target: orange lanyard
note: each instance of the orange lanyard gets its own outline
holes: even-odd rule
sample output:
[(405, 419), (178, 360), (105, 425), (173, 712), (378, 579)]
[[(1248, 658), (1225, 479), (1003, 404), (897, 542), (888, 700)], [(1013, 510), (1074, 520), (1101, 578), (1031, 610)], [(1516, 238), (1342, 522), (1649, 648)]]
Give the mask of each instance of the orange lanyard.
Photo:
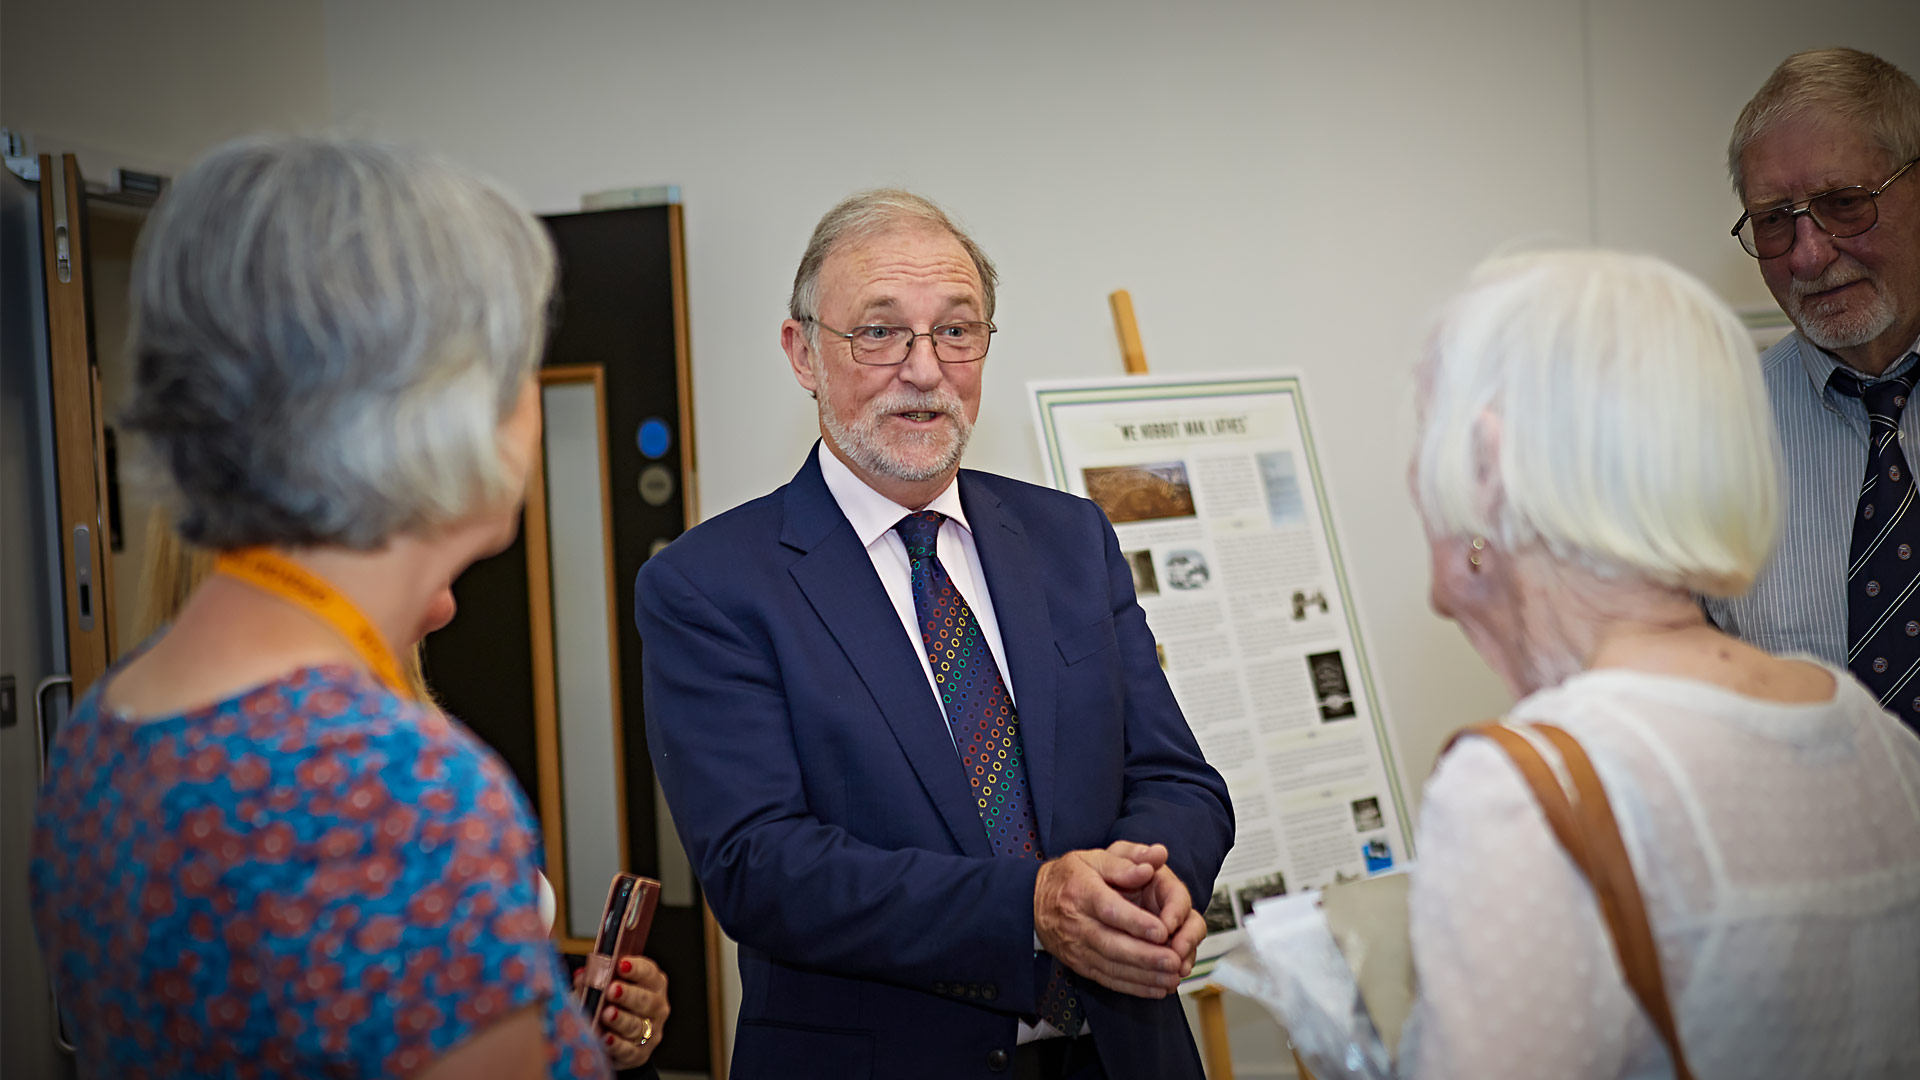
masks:
[(413, 696), (395, 654), (385, 639), (360, 610), (326, 580), (298, 564), (266, 548), (251, 548), (222, 553), (215, 559), (215, 572), (230, 576), (283, 599), (319, 619), (350, 644), (380, 682), (398, 696), (411, 700)]

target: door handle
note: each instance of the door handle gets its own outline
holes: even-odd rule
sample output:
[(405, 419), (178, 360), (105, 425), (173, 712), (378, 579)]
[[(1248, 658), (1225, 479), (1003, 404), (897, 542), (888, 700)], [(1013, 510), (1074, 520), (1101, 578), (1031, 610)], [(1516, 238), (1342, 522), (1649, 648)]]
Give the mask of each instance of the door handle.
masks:
[(86, 524), (73, 527), (73, 549), (76, 587), (77, 591), (77, 616), (80, 632), (92, 632), (94, 625), (93, 579), (91, 561), (93, 553), (91, 531)]
[[(34, 718), (36, 743), (35, 757), (38, 786), (44, 787), (48, 767), (47, 712), (45, 705), (47, 692), (55, 687), (66, 686), (71, 693), (72, 678), (70, 674), (50, 676), (40, 681), (35, 690), (34, 705)], [(51, 970), (48, 974), (48, 988), (50, 1008), (55, 1021), (54, 1039), (59, 1049), (70, 1055), (75, 1054), (75, 1047), (67, 1035), (57, 996), (54, 991)]]
[(44, 787), (48, 765), (48, 749), (45, 700), (47, 692), (54, 687), (65, 686), (71, 689), (72, 679), (70, 674), (50, 676), (40, 681), (36, 688), (34, 702), (34, 714), (36, 745), (36, 774), (38, 784)]

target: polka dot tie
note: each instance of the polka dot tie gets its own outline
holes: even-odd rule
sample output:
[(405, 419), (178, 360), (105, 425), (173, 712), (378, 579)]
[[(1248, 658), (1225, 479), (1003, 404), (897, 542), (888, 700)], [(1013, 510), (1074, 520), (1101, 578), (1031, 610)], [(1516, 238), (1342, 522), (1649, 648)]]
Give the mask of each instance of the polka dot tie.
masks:
[[(996, 856), (1043, 860), (1023, 757), (1017, 712), (979, 624), (937, 557), (937, 536), (945, 515), (930, 510), (908, 515), (895, 525), (910, 558), (913, 596), (922, 645), (931, 667), (944, 711), (975, 798), (977, 809)], [(1057, 959), (1044, 972), (1039, 1015), (1064, 1034), (1078, 1035), (1084, 1018), (1077, 993)]]
[(1899, 433), (1899, 421), (1920, 371), (1913, 368), (1901, 376), (1869, 384), (1839, 370), (1831, 376), (1835, 391), (1862, 398), (1870, 418), (1868, 460), (1853, 526), (1848, 569), (1848, 665), (1884, 706), (1911, 726), (1920, 726), (1920, 557), (1920, 509), (1914, 508), (1915, 486)]

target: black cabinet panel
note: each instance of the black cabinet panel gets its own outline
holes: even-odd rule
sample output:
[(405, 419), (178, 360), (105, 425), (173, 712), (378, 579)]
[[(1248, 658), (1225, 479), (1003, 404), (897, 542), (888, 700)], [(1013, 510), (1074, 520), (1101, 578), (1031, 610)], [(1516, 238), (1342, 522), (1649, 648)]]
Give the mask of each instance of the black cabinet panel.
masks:
[[(627, 814), (628, 868), (655, 877), (660, 873), (653, 772), (647, 750), (642, 701), (641, 643), (631, 617), (632, 582), (654, 547), (679, 535), (689, 525), (692, 458), (682, 401), (687, 369), (678, 251), (678, 206), (660, 206), (551, 216), (545, 219), (561, 256), (554, 330), (543, 362), (549, 366), (597, 364), (604, 370), (619, 679)], [(430, 636), (426, 645), (428, 680), (446, 707), (503, 755), (537, 809), (539, 797), (528, 579), (524, 539), (508, 550), (471, 567), (454, 586), (459, 612), (451, 626)], [(711, 1068), (704, 922), (697, 890), (694, 907), (660, 907), (647, 951), (669, 976), (673, 1037), (664, 1041), (652, 1064), (667, 1070), (707, 1071)]]

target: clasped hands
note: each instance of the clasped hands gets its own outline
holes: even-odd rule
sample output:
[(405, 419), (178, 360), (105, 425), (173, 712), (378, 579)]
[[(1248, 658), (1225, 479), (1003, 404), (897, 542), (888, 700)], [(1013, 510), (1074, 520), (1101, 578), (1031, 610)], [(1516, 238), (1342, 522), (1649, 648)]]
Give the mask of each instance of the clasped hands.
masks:
[(1036, 883), (1034, 900), (1035, 930), (1043, 949), (1075, 972), (1113, 990), (1152, 1000), (1167, 996), (1192, 969), (1198, 944), (1206, 932), (1203, 915), (1194, 909), (1187, 888), (1167, 866), (1166, 846), (1117, 841), (1107, 848), (1073, 851), (1042, 864)]

